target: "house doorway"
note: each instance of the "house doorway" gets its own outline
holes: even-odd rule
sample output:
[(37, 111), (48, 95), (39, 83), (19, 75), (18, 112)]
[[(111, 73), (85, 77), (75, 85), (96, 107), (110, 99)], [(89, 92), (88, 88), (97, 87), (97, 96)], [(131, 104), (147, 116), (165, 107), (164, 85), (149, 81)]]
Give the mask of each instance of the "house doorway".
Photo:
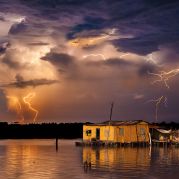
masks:
[(96, 139), (99, 140), (100, 138), (100, 128), (96, 128)]

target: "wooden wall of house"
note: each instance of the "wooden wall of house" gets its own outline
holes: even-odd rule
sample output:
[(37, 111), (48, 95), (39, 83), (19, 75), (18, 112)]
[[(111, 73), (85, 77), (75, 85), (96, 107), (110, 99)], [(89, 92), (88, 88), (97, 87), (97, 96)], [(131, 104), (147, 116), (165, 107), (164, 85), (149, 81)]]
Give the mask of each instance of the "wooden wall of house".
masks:
[(149, 142), (150, 138), (149, 140), (149, 127), (147, 123), (146, 123), (140, 122), (142, 123), (137, 124), (137, 137), (138, 135), (137, 140), (139, 142)]
[[(117, 126), (115, 128), (115, 142), (127, 143), (134, 142), (149, 142), (149, 131), (148, 124), (139, 124), (135, 125), (131, 125)], [(122, 133), (121, 131), (123, 128), (124, 132)]]
[[(92, 138), (96, 138), (96, 126), (92, 126), (84, 125), (83, 128), (83, 140), (87, 141), (91, 141)], [(87, 134), (87, 130), (88, 131), (91, 130), (91, 134)]]
[[(97, 128), (100, 129), (100, 136), (99, 140), (106, 141), (119, 142), (123, 143), (138, 142), (149, 142), (149, 128), (147, 123), (140, 123), (136, 125), (134, 125), (108, 126), (109, 125), (103, 126), (96, 126), (84, 125), (83, 128), (83, 140), (86, 141), (91, 141), (92, 139), (96, 139), (96, 130)], [(87, 131), (91, 131), (91, 134), (87, 133)]]
[(128, 126), (116, 126), (115, 129), (115, 140), (116, 142), (127, 143), (133, 142), (137, 141), (136, 128), (136, 126), (134, 125), (130, 125)]
[[(114, 132), (114, 126), (107, 126), (109, 125), (103, 126), (92, 126), (84, 125), (83, 128), (83, 140), (86, 141), (91, 141), (92, 139), (96, 139), (96, 129), (100, 129), (100, 136), (99, 140), (106, 141), (114, 141), (115, 136), (113, 135), (115, 135)], [(91, 135), (88, 135), (87, 132), (88, 131), (91, 130)]]

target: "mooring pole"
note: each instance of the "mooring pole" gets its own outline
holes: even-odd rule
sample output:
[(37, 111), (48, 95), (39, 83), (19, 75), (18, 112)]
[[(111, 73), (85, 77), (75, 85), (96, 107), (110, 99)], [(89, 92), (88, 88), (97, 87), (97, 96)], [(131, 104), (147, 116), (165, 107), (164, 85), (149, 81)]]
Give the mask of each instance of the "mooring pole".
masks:
[(56, 151), (58, 151), (58, 137), (56, 137)]
[(110, 122), (112, 119), (112, 115), (114, 103), (112, 102), (111, 106), (110, 115)]
[(108, 143), (110, 132), (110, 126), (112, 118), (112, 115), (114, 103), (112, 101), (110, 112), (110, 119), (108, 125), (109, 126), (107, 139), (107, 143)]

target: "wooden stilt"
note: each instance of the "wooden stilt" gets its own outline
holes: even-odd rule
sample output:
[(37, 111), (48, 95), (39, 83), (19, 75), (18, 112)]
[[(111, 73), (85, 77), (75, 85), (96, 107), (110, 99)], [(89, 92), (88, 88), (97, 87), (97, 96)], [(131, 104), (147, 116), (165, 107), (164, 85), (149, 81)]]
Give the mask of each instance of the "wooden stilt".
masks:
[(56, 151), (58, 151), (58, 137), (56, 137)]

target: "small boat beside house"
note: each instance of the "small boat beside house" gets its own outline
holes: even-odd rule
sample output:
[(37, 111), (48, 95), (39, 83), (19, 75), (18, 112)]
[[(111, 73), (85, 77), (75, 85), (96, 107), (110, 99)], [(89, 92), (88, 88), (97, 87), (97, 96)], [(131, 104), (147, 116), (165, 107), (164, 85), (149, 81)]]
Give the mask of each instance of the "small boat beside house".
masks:
[(152, 140), (153, 145), (160, 146), (171, 145), (172, 143), (172, 130), (168, 130), (159, 128), (150, 128), (150, 132)]

